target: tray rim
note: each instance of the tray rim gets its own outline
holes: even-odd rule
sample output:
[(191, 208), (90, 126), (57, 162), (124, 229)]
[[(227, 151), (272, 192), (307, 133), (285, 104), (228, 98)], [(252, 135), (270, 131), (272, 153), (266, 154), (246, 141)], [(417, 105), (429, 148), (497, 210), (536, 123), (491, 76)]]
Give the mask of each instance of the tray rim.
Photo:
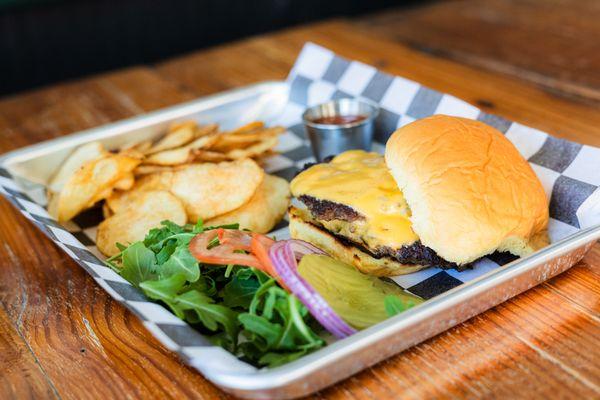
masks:
[[(336, 342), (286, 365), (272, 369), (263, 368), (235, 374), (194, 367), (215, 384), (227, 391), (239, 394), (273, 390), (283, 388), (328, 366), (340, 359), (380, 341), (411, 325), (424, 322), (433, 315), (449, 308), (458, 303), (496, 286), (556, 258), (596, 240), (600, 239), (600, 224), (581, 230), (526, 257), (521, 258), (491, 271), (427, 301), (418, 307), (407, 311), (347, 338)], [(0, 155), (0, 166), (9, 169), (10, 165), (39, 156), (43, 151), (51, 149), (56, 151), (99, 139), (104, 139), (121, 134), (125, 131), (143, 128), (158, 123), (222, 105), (270, 88), (289, 90), (288, 82), (281, 80), (270, 80), (232, 89), (152, 111), (44, 141), (13, 150)]]

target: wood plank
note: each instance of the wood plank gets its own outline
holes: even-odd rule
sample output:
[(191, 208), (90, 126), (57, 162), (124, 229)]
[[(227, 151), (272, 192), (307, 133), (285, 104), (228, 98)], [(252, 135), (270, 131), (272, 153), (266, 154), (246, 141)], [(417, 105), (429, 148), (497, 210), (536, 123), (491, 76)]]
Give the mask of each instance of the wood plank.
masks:
[(437, 90), (454, 95), (485, 110), (546, 131), (556, 136), (598, 146), (600, 145), (600, 114), (594, 106), (576, 103), (543, 91), (533, 84), (466, 66), (419, 52), (380, 37), (376, 37), (357, 26), (343, 21), (336, 21), (308, 26), (254, 38), (196, 53), (157, 65), (158, 71), (172, 81), (199, 95), (269, 79), (284, 79), (304, 43), (310, 41), (323, 45), (343, 56), (370, 64), (387, 72), (414, 80)]
[(21, 336), (17, 328), (12, 323), (8, 317), (4, 309), (0, 307), (0, 366), (0, 398), (6, 399), (19, 398), (58, 398), (55, 389), (26, 343)]
[(600, 3), (594, 0), (461, 0), (450, 2), (446, 1), (430, 2), (411, 8), (389, 10), (357, 19), (365, 28), (422, 51), (534, 82), (549, 92), (598, 104), (600, 100), (600, 27)]
[[(294, 29), (229, 45), (185, 57), (157, 66), (161, 76), (147, 68), (137, 68), (50, 88), (0, 101), (0, 152), (36, 141), (121, 118), (201, 95), (262, 80), (283, 78), (305, 40), (313, 40), (345, 55), (465, 98), (474, 103), (481, 102), (501, 114), (569, 138), (597, 145), (600, 117), (595, 109), (544, 93), (532, 85), (426, 55), (384, 40), (375, 40), (343, 20)], [(321, 398), (466, 398), (599, 397), (598, 350), (593, 340), (598, 336), (600, 245), (596, 245), (584, 261), (569, 271), (503, 305), (316, 395)], [(18, 320), (23, 339), (62, 398), (132, 397), (228, 398), (193, 370), (181, 364), (177, 358), (149, 335), (137, 318), (113, 301), (90, 277), (4, 201), (0, 199), (0, 301), (11, 325)]]
[(0, 148), (2, 152), (66, 134), (104, 124), (163, 107), (192, 99), (193, 95), (160, 78), (148, 67), (135, 67), (121, 71), (100, 75), (96, 77), (70, 82), (39, 90), (0, 99)]

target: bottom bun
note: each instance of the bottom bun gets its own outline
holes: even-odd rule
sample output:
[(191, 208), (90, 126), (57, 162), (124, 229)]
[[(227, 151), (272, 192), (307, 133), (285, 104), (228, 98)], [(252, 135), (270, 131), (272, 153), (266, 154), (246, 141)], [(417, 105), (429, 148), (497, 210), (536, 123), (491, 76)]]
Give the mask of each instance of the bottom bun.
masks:
[(291, 207), (289, 211), (289, 228), (291, 237), (297, 239), (303, 240), (312, 244), (318, 247), (327, 253), (332, 257), (348, 264), (353, 265), (359, 270), (364, 273), (377, 276), (393, 276), (407, 274), (418, 271), (428, 267), (422, 265), (404, 264), (388, 257), (377, 258), (348, 243), (344, 242), (323, 228), (314, 223), (309, 222), (303, 219), (301, 210)]

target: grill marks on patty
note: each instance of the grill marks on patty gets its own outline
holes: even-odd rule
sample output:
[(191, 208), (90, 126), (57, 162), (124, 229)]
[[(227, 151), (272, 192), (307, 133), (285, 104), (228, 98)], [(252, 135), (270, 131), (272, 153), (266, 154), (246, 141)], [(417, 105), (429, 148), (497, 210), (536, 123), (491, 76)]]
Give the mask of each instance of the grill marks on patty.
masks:
[[(329, 231), (323, 227), (313, 223), (313, 225), (319, 229), (323, 230), (334, 236), (342, 243), (347, 246), (353, 246), (370, 255), (376, 258), (388, 257), (404, 264), (413, 264), (439, 267), (445, 269), (454, 269), (461, 271), (472, 268), (472, 264), (459, 265), (455, 263), (447, 261), (439, 256), (434, 250), (424, 245), (419, 241), (413, 243), (396, 249), (386, 246), (380, 246), (374, 249), (368, 247), (361, 243), (356, 242), (333, 232)], [(299, 198), (308, 208), (314, 218), (318, 220), (330, 221), (335, 219), (350, 222), (354, 222), (358, 220), (365, 220), (365, 217), (349, 206), (327, 200), (323, 200), (307, 195), (301, 195)]]
[(330, 221), (335, 219), (342, 220), (349, 222), (353, 222), (357, 220), (363, 220), (366, 218), (349, 206), (334, 202), (331, 201), (318, 199), (314, 197), (306, 195), (301, 195), (299, 198), (308, 208), (313, 216), (317, 219), (321, 220)]
[(432, 249), (424, 245), (419, 241), (415, 242), (410, 245), (395, 249), (386, 246), (382, 246), (375, 249), (368, 248), (364, 244), (356, 242), (345, 237), (330, 231), (319, 225), (311, 222), (316, 228), (322, 230), (335, 237), (339, 242), (348, 247), (355, 247), (373, 257), (378, 259), (388, 257), (393, 259), (403, 264), (411, 264), (438, 267), (444, 269), (454, 269), (460, 272), (468, 269), (472, 269), (472, 264), (459, 265), (455, 263), (447, 261), (442, 258)]
[(423, 245), (419, 240), (410, 245), (401, 247), (398, 249), (394, 249), (387, 247), (380, 247), (374, 252), (375, 256), (380, 257), (386, 256), (395, 259), (401, 263), (434, 266), (444, 269), (454, 269), (458, 271), (461, 271), (472, 268), (472, 264), (459, 265), (453, 262), (449, 262), (442, 258), (432, 249)]

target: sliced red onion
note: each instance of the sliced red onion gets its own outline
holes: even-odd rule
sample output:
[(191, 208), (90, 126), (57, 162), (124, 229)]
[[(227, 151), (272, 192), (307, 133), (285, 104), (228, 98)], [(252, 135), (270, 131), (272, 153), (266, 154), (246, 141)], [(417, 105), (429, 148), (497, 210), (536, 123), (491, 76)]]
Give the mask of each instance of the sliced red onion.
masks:
[(279, 241), (273, 244), (269, 251), (269, 256), (278, 275), (295, 296), (296, 295), (320, 324), (331, 333), (338, 338), (343, 338), (356, 333), (355, 329), (351, 327), (339, 317), (320, 294), (297, 272), (297, 262), (303, 255), (310, 254), (326, 254), (311, 244), (303, 241), (291, 239), (291, 240)]

